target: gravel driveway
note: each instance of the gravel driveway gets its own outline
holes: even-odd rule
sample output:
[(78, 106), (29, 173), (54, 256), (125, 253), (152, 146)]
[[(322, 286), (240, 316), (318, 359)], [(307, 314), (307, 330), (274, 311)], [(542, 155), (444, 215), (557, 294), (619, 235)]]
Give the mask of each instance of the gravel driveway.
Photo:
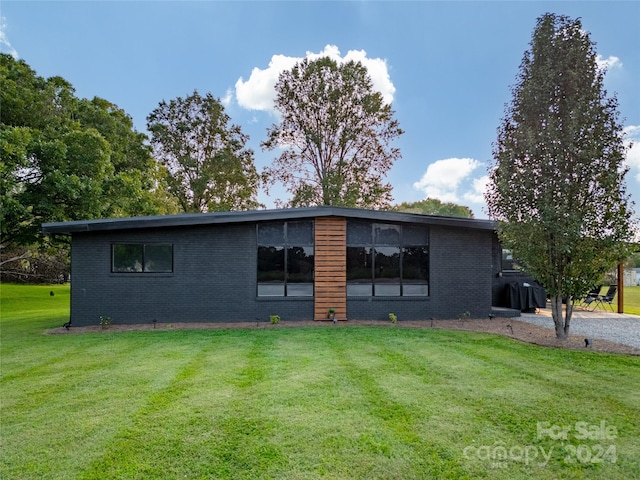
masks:
[[(640, 316), (600, 311), (590, 312), (574, 310), (571, 321), (570, 333), (592, 338), (599, 338), (634, 347), (640, 349)], [(553, 329), (553, 322), (550, 309), (541, 309), (535, 314), (523, 313), (517, 320)]]

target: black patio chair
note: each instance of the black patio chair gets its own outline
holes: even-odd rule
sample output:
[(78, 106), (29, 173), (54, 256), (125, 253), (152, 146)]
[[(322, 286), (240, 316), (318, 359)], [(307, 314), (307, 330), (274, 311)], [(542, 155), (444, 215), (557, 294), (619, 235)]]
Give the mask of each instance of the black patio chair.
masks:
[(604, 308), (606, 304), (612, 312), (613, 310), (613, 302), (617, 289), (617, 285), (610, 285), (605, 295), (598, 295), (596, 302), (596, 307), (601, 304)]
[(597, 300), (600, 294), (601, 288), (602, 290), (602, 285), (599, 285), (586, 294), (584, 298), (580, 300), (580, 306), (584, 305), (585, 310), (595, 309), (597, 305)]

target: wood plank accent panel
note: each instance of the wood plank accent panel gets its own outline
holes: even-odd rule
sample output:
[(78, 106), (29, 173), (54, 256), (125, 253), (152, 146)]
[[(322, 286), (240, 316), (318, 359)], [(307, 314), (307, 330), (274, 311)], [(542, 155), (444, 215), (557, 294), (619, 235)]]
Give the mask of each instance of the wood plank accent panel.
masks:
[(330, 308), (334, 308), (336, 317), (340, 321), (347, 320), (346, 292), (346, 218), (340, 217), (317, 217), (315, 221), (314, 253), (315, 257), (315, 289), (314, 320), (328, 320), (327, 315)]

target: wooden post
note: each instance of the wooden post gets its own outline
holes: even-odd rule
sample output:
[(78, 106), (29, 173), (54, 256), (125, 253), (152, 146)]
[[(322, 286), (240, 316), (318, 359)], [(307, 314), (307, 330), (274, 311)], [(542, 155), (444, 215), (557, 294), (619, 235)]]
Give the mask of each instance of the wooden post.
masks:
[(617, 271), (617, 287), (618, 295), (617, 297), (618, 313), (624, 313), (624, 267), (623, 263), (619, 263)]

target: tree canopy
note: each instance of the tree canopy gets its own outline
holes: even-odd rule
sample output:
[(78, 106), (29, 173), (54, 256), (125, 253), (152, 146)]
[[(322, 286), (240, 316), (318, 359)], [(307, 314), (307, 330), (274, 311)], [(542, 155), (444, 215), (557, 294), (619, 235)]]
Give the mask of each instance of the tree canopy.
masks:
[(166, 204), (159, 194), (155, 164), (145, 143), (146, 136), (135, 131), (131, 118), (114, 104), (99, 98), (89, 100), (77, 98), (71, 84), (60, 77), (42, 78), (24, 61), (2, 53), (0, 57), (0, 143), (0, 193), (1, 197), (0, 222), (3, 250), (42, 244), (44, 239), (40, 233), (40, 226), (44, 222), (159, 213), (166, 210)]
[(204, 97), (196, 91), (184, 98), (179, 97), (168, 102), (163, 101), (147, 118), (155, 158), (165, 167), (168, 173), (166, 177), (169, 191), (176, 199), (183, 212), (226, 211), (258, 208), (257, 195), (259, 178), (253, 162), (253, 151), (244, 147), (248, 139), (237, 125), (229, 125), (230, 118), (224, 111), (223, 105), (208, 92)]
[(385, 104), (380, 93), (373, 90), (372, 82), (365, 67), (359, 62), (352, 61), (340, 64), (327, 57), (314, 60), (305, 59), (280, 75), (276, 87), (277, 97), (274, 106), (281, 116), (280, 123), (272, 125), (268, 130), (268, 138), (261, 145), (264, 150), (284, 149), (263, 174), (269, 187), (280, 182), (292, 196), (288, 203), (293, 206), (332, 205), (367, 208), (379, 208), (388, 206), (391, 199), (391, 186), (383, 180), (387, 172), (401, 155), (399, 149), (391, 147), (390, 142), (403, 133), (393, 115), (390, 105)]
[[(512, 89), (512, 100), (499, 127), (493, 153), (495, 164), (490, 172), (490, 183), (486, 196), (490, 217), (500, 221), (499, 235), (504, 246), (513, 250), (528, 272), (542, 283), (552, 298), (553, 317), (558, 338), (566, 338), (569, 332), (573, 302), (599, 283), (605, 272), (626, 256), (625, 242), (630, 241), (633, 233), (632, 205), (626, 192), (625, 146), (615, 96), (608, 96), (603, 85), (604, 71), (598, 67), (594, 45), (578, 20), (546, 13), (539, 18), (528, 50), (524, 54), (516, 84)], [(567, 306), (564, 316), (562, 310), (563, 298)]]
[(438, 199), (428, 198), (427, 199), (415, 202), (404, 202), (390, 208), (393, 210), (403, 212), (427, 215), (442, 216), (466, 218), (474, 218), (474, 214), (470, 208), (466, 206), (460, 205), (450, 202), (443, 202)]

